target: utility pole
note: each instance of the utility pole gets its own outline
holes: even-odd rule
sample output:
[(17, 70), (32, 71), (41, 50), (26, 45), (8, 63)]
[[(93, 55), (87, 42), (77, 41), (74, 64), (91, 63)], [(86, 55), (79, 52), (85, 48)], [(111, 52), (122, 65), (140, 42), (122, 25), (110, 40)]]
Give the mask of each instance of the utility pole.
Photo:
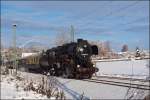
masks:
[(13, 68), (15, 69), (15, 73), (13, 74), (17, 75), (17, 64), (16, 59), (17, 61), (16, 50), (16, 31), (17, 25), (15, 24), (13, 24), (13, 48), (14, 46), (13, 51)]
[(74, 28), (72, 24), (71, 27), (71, 42), (74, 42)]

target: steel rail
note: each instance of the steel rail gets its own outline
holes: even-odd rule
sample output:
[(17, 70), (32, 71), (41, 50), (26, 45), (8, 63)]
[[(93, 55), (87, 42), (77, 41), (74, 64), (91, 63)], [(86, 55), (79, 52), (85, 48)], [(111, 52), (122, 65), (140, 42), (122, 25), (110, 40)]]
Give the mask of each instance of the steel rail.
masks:
[(148, 83), (149, 80), (142, 79), (132, 78), (126, 78), (118, 77), (110, 76), (112, 77), (108, 76), (93, 76), (97, 78), (102, 78), (115, 79), (122, 80), (126, 80), (139, 81), (146, 82), (147, 81)]
[(124, 87), (128, 87), (133, 88), (145, 90), (150, 90), (150, 86), (146, 85), (136, 84), (121, 82), (111, 81), (105, 80), (91, 79), (84, 79), (81, 81), (86, 81), (90, 82), (99, 83), (112, 85)]

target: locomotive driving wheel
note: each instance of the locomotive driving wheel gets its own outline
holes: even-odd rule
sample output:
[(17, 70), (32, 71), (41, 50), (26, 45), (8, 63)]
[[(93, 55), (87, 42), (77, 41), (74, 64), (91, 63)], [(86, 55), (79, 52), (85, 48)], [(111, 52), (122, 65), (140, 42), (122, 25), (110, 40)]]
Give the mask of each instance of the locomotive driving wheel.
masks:
[(73, 70), (72, 66), (68, 64), (64, 64), (63, 66), (63, 70), (62, 77), (65, 78), (73, 78)]

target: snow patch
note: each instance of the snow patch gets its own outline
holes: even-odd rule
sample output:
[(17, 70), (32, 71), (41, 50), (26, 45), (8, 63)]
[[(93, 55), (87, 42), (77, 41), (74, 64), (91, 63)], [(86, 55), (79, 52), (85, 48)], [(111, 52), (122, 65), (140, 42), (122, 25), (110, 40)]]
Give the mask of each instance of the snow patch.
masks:
[(106, 62), (96, 62), (96, 67), (100, 68), (99, 69), (99, 72), (95, 73), (98, 75), (114, 76), (121, 77), (134, 78), (145, 79), (149, 79), (149, 59), (145, 59), (147, 60), (140, 60), (124, 61), (116, 61), (110, 62), (110, 61), (108, 62), (104, 61)]

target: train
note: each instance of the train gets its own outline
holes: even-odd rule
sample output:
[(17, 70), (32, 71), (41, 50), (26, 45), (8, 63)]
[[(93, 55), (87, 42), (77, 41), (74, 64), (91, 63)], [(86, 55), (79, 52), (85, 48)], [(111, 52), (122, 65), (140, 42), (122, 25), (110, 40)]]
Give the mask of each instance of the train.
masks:
[[(34, 71), (44, 73), (49, 73), (50, 75), (57, 76), (61, 76), (65, 78), (91, 78), (93, 74), (97, 72), (99, 69), (95, 67), (96, 66), (92, 63), (91, 56), (94, 55), (98, 55), (98, 48), (96, 45), (92, 45), (86, 40), (81, 39), (77, 39), (77, 42), (72, 42), (61, 45), (63, 46), (58, 46), (47, 50), (42, 52), (43, 53), (36, 54), (26, 57), (17, 60), (18, 64), (18, 68), (23, 68), (26, 70), (30, 71)], [(9, 68), (12, 64), (12, 62), (9, 62)], [(25, 67), (22, 67), (23, 66)]]

